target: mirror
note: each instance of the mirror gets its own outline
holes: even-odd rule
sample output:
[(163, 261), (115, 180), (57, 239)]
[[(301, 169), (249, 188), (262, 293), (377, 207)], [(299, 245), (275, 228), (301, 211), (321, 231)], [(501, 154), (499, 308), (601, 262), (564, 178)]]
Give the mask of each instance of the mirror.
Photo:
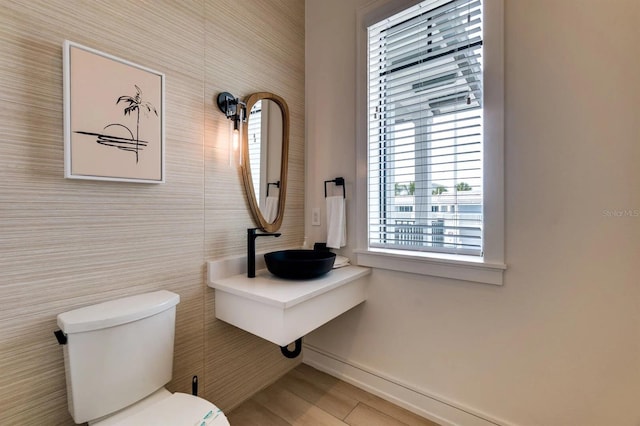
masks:
[(265, 232), (275, 232), (280, 228), (283, 219), (286, 194), (288, 159), (289, 131), (289, 112), (288, 107), (284, 99), (272, 93), (260, 92), (249, 96), (246, 101), (247, 120), (243, 125), (243, 160), (241, 166), (244, 184), (247, 194), (250, 207), (256, 224)]

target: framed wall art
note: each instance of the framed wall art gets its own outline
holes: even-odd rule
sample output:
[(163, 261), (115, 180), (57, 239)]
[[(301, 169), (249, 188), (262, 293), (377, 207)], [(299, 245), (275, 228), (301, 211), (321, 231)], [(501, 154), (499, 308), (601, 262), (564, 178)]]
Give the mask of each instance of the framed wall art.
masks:
[(65, 178), (151, 183), (165, 183), (164, 163), (165, 142), (164, 137), (165, 108), (164, 95), (164, 74), (79, 44), (65, 40), (63, 49), (64, 77)]

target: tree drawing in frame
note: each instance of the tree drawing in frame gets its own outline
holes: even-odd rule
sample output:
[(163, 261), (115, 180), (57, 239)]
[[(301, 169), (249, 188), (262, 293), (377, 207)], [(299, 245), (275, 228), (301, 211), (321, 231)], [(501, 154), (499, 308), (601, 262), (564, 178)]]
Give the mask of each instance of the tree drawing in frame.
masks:
[(139, 151), (146, 147), (148, 142), (139, 140), (140, 114), (141, 107), (145, 107), (147, 113), (153, 111), (157, 117), (158, 114), (156, 108), (148, 102), (143, 102), (141, 98), (142, 92), (138, 86), (134, 85), (137, 92), (135, 96), (120, 96), (116, 102), (116, 105), (122, 101), (130, 103), (124, 110), (124, 116), (129, 115), (132, 111), (136, 111), (136, 130), (135, 139), (131, 130), (123, 124), (117, 123), (111, 123), (104, 127), (104, 130), (113, 126), (119, 126), (127, 130), (131, 138), (123, 138), (106, 134), (102, 134), (82, 131), (74, 131), (74, 133), (97, 136), (96, 143), (108, 146), (115, 147), (124, 151), (135, 152), (136, 163), (139, 163)]
[(71, 42), (65, 42), (65, 177), (71, 178), (152, 183), (164, 183), (164, 74)]

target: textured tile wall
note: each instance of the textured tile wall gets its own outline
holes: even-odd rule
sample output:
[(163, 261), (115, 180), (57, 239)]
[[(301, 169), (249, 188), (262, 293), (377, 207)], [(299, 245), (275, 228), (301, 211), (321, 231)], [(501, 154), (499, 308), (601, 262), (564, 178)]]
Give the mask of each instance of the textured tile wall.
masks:
[[(286, 98), (291, 110), (290, 196), (280, 239), (264, 243), (264, 248), (293, 246), (303, 241), (304, 127), (304, 1), (293, 0), (237, 1), (232, 0), (152, 1), (84, 1), (76, 0), (20, 1), (0, 0), (0, 217), (0, 425), (24, 424), (36, 415), (46, 424), (73, 424), (67, 410), (62, 351), (53, 337), (58, 312), (131, 294), (166, 288), (181, 295), (177, 318), (173, 389), (190, 393), (191, 376), (199, 375), (202, 395), (228, 410), (296, 364), (282, 357), (277, 347), (214, 319), (214, 291), (205, 284), (205, 262), (209, 259), (244, 253), (244, 229), (252, 225), (238, 171), (228, 166), (228, 123), (215, 107), (214, 96), (224, 89), (242, 97), (256, 91), (272, 91)], [(154, 185), (64, 179), (62, 76), (62, 44), (65, 38), (166, 73), (166, 184)]]

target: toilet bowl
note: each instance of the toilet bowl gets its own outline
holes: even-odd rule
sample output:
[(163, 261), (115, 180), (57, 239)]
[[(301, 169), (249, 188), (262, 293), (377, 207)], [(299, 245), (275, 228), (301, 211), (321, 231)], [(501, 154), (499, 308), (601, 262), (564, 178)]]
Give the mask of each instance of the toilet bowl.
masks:
[(171, 393), (163, 388), (145, 399), (115, 414), (110, 415), (101, 420), (89, 422), (89, 426), (139, 426), (143, 425), (164, 426), (229, 426), (228, 420), (217, 406), (202, 398), (182, 393)]
[(163, 290), (109, 301), (59, 314), (57, 320), (60, 331), (55, 332), (59, 342), (63, 345), (69, 410), (76, 424), (87, 422), (92, 426), (228, 426), (229, 422), (222, 411), (212, 403), (199, 397), (182, 393), (172, 393), (163, 387), (171, 380), (172, 369), (176, 305), (180, 302), (177, 294)]

